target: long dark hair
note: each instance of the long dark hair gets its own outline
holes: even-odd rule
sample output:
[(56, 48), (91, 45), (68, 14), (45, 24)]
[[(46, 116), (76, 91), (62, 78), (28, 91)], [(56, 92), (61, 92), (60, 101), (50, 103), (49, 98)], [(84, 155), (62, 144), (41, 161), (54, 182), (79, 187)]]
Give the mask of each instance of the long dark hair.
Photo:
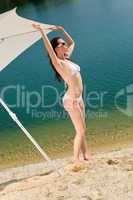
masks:
[[(62, 78), (55, 68), (53, 64), (49, 55), (48, 53), (49, 60), (52, 67), (55, 73), (55, 76), (58, 81), (61, 82)], [(50, 42), (56, 54), (55, 48), (58, 46), (59, 42), (58, 44), (58, 39), (61, 39), (61, 37), (54, 37)]]

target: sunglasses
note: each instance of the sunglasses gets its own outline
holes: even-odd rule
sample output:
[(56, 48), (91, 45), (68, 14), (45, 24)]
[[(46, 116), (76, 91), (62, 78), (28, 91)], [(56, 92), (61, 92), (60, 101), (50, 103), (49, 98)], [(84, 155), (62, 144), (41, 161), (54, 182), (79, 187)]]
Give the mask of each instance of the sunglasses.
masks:
[(60, 43), (57, 45), (57, 48), (63, 46), (65, 46), (67, 44), (64, 42)]

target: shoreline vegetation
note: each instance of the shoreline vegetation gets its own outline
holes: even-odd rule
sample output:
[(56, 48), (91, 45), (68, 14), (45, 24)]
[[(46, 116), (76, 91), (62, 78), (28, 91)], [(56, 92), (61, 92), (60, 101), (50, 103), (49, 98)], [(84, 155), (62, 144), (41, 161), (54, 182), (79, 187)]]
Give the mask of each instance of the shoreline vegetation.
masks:
[[(54, 6), (58, 5), (58, 1), (52, 0), (48, 1), (50, 0), (15, 0), (17, 1), (8, 0), (4, 1), (6, 0), (1, 0), (0, 3), (0, 12), (4, 12), (14, 8), (17, 7), (21, 7), (27, 5), (29, 3), (31, 3), (36, 6), (41, 5), (43, 5), (44, 8), (47, 8), (49, 6), (55, 5)], [(68, 0), (71, 1), (75, 1), (73, 0)]]

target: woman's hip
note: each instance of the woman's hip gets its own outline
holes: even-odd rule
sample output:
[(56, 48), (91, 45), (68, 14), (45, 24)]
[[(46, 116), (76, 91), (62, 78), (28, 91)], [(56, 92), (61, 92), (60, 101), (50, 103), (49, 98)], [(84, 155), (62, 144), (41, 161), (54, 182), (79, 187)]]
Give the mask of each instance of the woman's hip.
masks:
[(65, 94), (62, 99), (63, 105), (66, 110), (68, 110), (69, 108), (69, 110), (74, 108), (74, 106), (76, 106), (80, 104), (81, 101), (83, 104), (83, 98), (81, 93), (80, 96), (76, 97), (73, 97), (66, 93)]

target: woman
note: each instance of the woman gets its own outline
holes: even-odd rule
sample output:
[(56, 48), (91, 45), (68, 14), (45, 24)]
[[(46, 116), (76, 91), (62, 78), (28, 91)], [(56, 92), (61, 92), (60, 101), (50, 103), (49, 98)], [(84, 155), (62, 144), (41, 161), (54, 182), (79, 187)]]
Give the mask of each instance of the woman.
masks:
[(47, 36), (43, 30), (40, 25), (34, 24), (33, 25), (34, 28), (40, 31), (43, 40), (46, 48), (53, 68), (59, 81), (63, 79), (67, 85), (67, 90), (63, 98), (63, 105), (65, 109), (69, 114), (73, 124), (75, 128), (76, 134), (74, 140), (74, 166), (79, 166), (82, 162), (79, 157), (80, 157), (80, 151), (82, 151), (84, 160), (88, 161), (91, 159), (91, 155), (88, 149), (86, 139), (86, 132), (85, 113), (85, 108), (82, 96), (83, 88), (82, 80), (80, 72), (80, 67), (74, 63), (69, 59), (74, 49), (75, 45), (74, 41), (72, 39), (68, 33), (66, 32), (62, 26), (52, 26), (48, 29), (54, 30), (61, 31), (63, 32), (65, 37), (66, 37), (67, 43), (60, 37), (57, 37), (53, 38), (50, 42)]

